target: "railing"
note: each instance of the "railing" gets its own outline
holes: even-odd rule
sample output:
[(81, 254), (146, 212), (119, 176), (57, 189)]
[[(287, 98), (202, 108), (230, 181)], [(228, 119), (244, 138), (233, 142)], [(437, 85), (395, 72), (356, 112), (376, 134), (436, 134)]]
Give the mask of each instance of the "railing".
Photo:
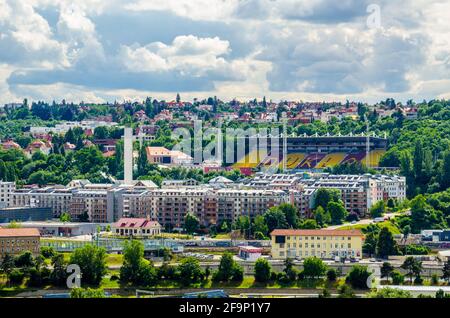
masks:
[[(51, 247), (60, 252), (70, 252), (78, 248), (83, 247), (88, 244), (94, 245), (105, 248), (108, 251), (122, 251), (126, 240), (120, 239), (102, 239), (94, 240), (96, 239), (88, 241), (60, 240), (41, 240), (41, 247)], [(157, 250), (163, 248), (169, 248), (173, 250), (180, 248), (181, 244), (177, 242), (169, 240), (141, 240), (144, 246), (144, 250), (148, 251), (151, 250)]]

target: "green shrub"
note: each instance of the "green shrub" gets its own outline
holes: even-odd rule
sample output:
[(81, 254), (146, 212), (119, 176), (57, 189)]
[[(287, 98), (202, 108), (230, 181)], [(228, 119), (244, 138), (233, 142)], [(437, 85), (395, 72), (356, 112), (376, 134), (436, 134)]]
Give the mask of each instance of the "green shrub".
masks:
[(9, 278), (10, 282), (15, 285), (19, 285), (22, 284), (23, 280), (25, 276), (24, 272), (18, 269), (15, 269), (10, 273)]

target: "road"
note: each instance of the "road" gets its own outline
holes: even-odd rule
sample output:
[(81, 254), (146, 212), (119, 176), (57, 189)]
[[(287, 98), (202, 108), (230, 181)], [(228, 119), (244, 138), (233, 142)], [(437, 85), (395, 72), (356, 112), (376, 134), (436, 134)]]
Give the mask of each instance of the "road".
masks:
[[(325, 229), (332, 230), (337, 229), (348, 226), (365, 225), (373, 224), (375, 223), (374, 219), (363, 219), (354, 223), (346, 223), (339, 225), (330, 226)], [(403, 215), (409, 215), (410, 211), (408, 209), (408, 211), (389, 213), (384, 214), (384, 218), (387, 219), (391, 219), (398, 216)]]

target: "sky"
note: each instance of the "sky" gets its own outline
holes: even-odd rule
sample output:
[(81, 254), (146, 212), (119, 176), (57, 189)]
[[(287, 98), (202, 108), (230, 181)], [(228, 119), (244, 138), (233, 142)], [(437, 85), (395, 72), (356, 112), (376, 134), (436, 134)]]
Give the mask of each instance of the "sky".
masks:
[(0, 104), (29, 100), (89, 102), (139, 101), (148, 96), (172, 101), (179, 92), (183, 101), (214, 96), (224, 100), (236, 99), (241, 100), (266, 97), (267, 100), (341, 101), (352, 100), (372, 103), (392, 97), (399, 101), (450, 98), (450, 0), (156, 0), (76, 0), (0, 0)]

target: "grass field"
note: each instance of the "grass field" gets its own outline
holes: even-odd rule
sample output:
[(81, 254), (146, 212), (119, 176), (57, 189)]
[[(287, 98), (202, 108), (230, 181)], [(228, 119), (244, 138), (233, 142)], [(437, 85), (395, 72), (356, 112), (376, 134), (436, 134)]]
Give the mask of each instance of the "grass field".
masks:
[[(399, 228), (394, 224), (390, 221), (383, 221), (385, 222), (377, 223), (377, 225), (381, 228), (386, 227), (394, 234), (401, 234), (401, 232)], [(340, 227), (337, 229), (341, 230), (345, 230), (358, 229), (363, 230), (363, 229), (368, 227), (370, 225), (366, 224), (362, 224), (364, 225), (359, 224), (357, 225), (352, 225)]]

